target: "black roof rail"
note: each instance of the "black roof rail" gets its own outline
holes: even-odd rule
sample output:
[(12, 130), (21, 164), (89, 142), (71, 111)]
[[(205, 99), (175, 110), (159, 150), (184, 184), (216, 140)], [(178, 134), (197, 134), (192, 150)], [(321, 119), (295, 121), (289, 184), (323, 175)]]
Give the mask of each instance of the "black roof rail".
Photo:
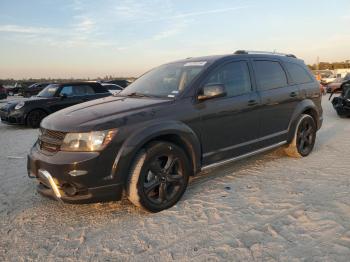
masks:
[(266, 54), (275, 55), (284, 56), (288, 57), (297, 58), (294, 54), (288, 54), (275, 52), (263, 51), (258, 51), (242, 50), (238, 50), (233, 53), (235, 54)]

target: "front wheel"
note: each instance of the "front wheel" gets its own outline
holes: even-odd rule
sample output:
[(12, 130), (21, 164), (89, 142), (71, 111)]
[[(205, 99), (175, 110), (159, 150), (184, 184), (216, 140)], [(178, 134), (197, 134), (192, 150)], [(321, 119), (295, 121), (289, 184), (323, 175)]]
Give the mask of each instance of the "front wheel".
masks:
[(47, 115), (44, 111), (40, 110), (34, 110), (30, 112), (27, 117), (26, 122), (27, 125), (32, 128), (37, 128), (39, 127), (41, 122)]
[(127, 188), (127, 198), (135, 205), (141, 207), (151, 212), (158, 212), (171, 207), (179, 201), (186, 189), (191, 171), (188, 157), (187, 157), (185, 152), (179, 147), (171, 143), (165, 142), (154, 142), (138, 153), (131, 168)]
[(314, 147), (316, 136), (317, 127), (314, 120), (311, 116), (306, 114), (302, 114), (299, 119), (292, 142), (285, 148), (285, 152), (292, 157), (305, 157), (309, 155), (312, 151)]

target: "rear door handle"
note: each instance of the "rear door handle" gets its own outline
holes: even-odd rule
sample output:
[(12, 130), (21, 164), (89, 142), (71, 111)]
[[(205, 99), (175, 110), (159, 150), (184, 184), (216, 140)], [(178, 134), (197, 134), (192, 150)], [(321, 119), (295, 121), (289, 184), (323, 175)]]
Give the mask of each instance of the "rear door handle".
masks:
[(291, 92), (290, 95), (290, 97), (296, 97), (297, 96), (297, 92)]
[(253, 106), (258, 104), (259, 103), (255, 100), (253, 99), (248, 101), (248, 106)]

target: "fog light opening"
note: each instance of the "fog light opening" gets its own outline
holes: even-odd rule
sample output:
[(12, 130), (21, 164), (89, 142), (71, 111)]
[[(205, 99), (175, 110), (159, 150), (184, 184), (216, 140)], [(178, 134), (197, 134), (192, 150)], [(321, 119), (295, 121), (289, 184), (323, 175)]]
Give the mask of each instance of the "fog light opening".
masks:
[(73, 185), (69, 184), (64, 184), (62, 187), (62, 189), (65, 193), (66, 195), (71, 196), (71, 197), (76, 195), (78, 192), (77, 188)]

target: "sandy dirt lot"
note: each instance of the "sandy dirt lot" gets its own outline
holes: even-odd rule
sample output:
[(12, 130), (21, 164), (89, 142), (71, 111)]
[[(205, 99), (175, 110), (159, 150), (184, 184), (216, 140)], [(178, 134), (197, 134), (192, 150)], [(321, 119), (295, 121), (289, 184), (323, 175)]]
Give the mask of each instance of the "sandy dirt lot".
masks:
[(21, 127), (9, 126), (0, 123), (0, 261), (173, 261), (317, 261), (350, 261), (350, 119), (338, 118), (328, 101), (324, 99), (325, 120), (322, 129), (319, 131), (314, 153), (307, 158), (295, 159), (287, 157), (280, 149), (237, 162), (201, 175), (193, 180), (182, 200), (173, 208), (157, 214), (149, 214), (134, 207), (127, 201), (82, 205), (62, 204), (38, 195), (35, 190), (36, 182), (27, 178), (26, 169), (26, 154), (36, 139), (37, 131)]

